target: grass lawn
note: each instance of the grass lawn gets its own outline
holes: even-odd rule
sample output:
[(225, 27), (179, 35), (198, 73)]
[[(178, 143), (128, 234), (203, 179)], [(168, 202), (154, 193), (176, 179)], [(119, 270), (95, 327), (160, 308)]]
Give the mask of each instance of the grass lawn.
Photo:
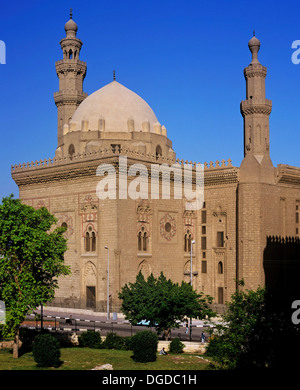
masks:
[[(190, 354), (173, 354), (164, 356), (158, 355), (156, 362), (146, 363), (136, 363), (131, 359), (132, 351), (96, 349), (74, 347), (72, 348), (61, 348), (61, 361), (63, 362), (59, 368), (48, 368), (48, 370), (90, 370), (95, 367), (104, 364), (111, 364), (114, 370), (207, 370), (209, 365), (208, 358)], [(45, 368), (39, 368), (35, 362), (31, 352), (25, 354), (16, 359), (12, 358), (12, 350), (8, 349), (0, 350), (0, 370), (45, 370)]]

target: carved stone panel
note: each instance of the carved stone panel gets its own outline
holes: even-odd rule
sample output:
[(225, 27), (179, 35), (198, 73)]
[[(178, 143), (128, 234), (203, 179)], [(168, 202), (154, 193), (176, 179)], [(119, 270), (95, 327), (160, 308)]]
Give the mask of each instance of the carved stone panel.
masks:
[(160, 217), (159, 224), (160, 235), (161, 237), (162, 238), (168, 242), (172, 241), (176, 235), (177, 230), (177, 226), (175, 214), (173, 213), (166, 213)]

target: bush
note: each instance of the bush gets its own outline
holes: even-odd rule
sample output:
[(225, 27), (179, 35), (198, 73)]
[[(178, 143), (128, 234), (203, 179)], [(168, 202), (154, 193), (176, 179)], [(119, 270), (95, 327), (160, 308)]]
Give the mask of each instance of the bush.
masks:
[(100, 348), (101, 346), (101, 336), (99, 332), (97, 331), (89, 330), (87, 331), (82, 333), (79, 337), (79, 345), (83, 347), (94, 348)]
[(169, 352), (178, 354), (179, 353), (183, 353), (183, 350), (185, 346), (180, 340), (179, 338), (176, 338), (171, 341), (170, 346)]
[(157, 348), (158, 342), (158, 338), (156, 334), (150, 331), (143, 331), (135, 334), (132, 338), (132, 342), (133, 354), (132, 359), (137, 362), (152, 362), (156, 360)]
[(55, 334), (55, 338), (59, 341), (60, 344), (60, 348), (70, 348), (75, 346), (71, 340), (70, 335), (66, 334), (62, 332), (56, 332)]
[(31, 352), (33, 348), (33, 343), (36, 336), (40, 334), (40, 332), (39, 331), (35, 329), (31, 329), (24, 327), (20, 327), (19, 333), (19, 337), (22, 344), (20, 350), (21, 353), (24, 353)]
[(41, 334), (36, 336), (33, 343), (33, 354), (35, 362), (41, 367), (58, 367), (60, 364), (60, 345), (56, 338), (49, 334)]
[(102, 345), (102, 348), (107, 349), (111, 349), (124, 350), (125, 348), (125, 338), (120, 336), (113, 332), (109, 332), (106, 337), (105, 340)]
[(131, 350), (132, 352), (133, 348), (133, 345), (132, 336), (127, 336), (125, 337), (124, 338), (124, 342), (125, 350)]

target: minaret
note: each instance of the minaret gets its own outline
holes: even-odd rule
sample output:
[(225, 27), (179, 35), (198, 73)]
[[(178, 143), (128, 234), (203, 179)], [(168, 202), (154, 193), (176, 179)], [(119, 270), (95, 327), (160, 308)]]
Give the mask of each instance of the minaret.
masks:
[(70, 11), (70, 20), (65, 25), (66, 37), (61, 40), (60, 43), (63, 53), (63, 59), (58, 61), (55, 63), (57, 75), (59, 79), (59, 91), (54, 93), (54, 100), (58, 110), (58, 147), (63, 144), (63, 126), (68, 123), (78, 106), (87, 96), (87, 94), (83, 92), (83, 83), (86, 73), (86, 63), (79, 60), (79, 56), (82, 45), (82, 42), (76, 36), (78, 27), (72, 18), (72, 8)]
[(265, 98), (265, 80), (267, 72), (267, 68), (260, 64), (258, 60), (258, 52), (260, 48), (260, 41), (253, 35), (248, 44), (250, 50), (252, 54), (252, 60), (248, 67), (244, 68), (244, 74), (246, 81), (246, 100), (241, 102), (241, 113), (244, 119), (244, 154), (245, 158), (249, 154), (253, 155), (260, 164), (264, 157), (269, 155), (269, 116), (272, 110), (272, 102)]
[(252, 62), (243, 70), (246, 81), (246, 100), (242, 101), (240, 107), (244, 122), (244, 157), (239, 168), (239, 179), (237, 191), (237, 280), (244, 279), (246, 289), (256, 290), (258, 286), (263, 286), (265, 282), (264, 263), (264, 252), (266, 245), (266, 237), (273, 233), (274, 222), (273, 218), (279, 199), (276, 183), (276, 171), (271, 161), (269, 147), (269, 118), (272, 108), (272, 102), (265, 98), (265, 81), (267, 70), (258, 60), (258, 52), (260, 48), (260, 42), (254, 35), (247, 44), (252, 54)]

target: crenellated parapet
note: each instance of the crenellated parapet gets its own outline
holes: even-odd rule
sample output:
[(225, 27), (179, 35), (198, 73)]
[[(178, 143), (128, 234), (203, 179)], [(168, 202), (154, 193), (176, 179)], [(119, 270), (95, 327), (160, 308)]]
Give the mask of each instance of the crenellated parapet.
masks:
[(298, 167), (294, 167), (289, 165), (283, 164), (279, 164), (276, 169), (276, 175), (278, 183), (287, 184), (291, 184), (300, 185), (300, 168)]
[(82, 161), (88, 161), (96, 159), (101, 159), (110, 157), (123, 156), (130, 158), (137, 159), (153, 163), (171, 165), (176, 163), (183, 167), (185, 165), (189, 165), (195, 168), (199, 164), (203, 164), (204, 170), (210, 170), (222, 168), (228, 168), (233, 167), (231, 159), (226, 160), (222, 159), (221, 161), (199, 163), (178, 158), (176, 159), (171, 157), (158, 155), (149, 153), (144, 153), (138, 150), (123, 147), (117, 148), (110, 147), (112, 148), (105, 148), (94, 152), (78, 153), (71, 156), (49, 158), (47, 159), (42, 159), (25, 163), (22, 163), (11, 165), (11, 171), (14, 172), (19, 171), (41, 169), (56, 165), (62, 165), (73, 164)]
[(145, 153), (139, 150), (124, 147), (116, 148), (105, 148), (92, 152), (78, 153), (71, 156), (49, 158), (20, 164), (11, 165), (11, 172), (12, 176), (17, 183), (26, 182), (41, 182), (43, 176), (45, 181), (52, 180), (60, 180), (63, 178), (77, 178), (83, 175), (88, 176), (94, 175), (98, 166), (102, 163), (112, 163), (117, 169), (119, 165), (118, 157), (122, 156), (127, 158), (129, 166), (137, 162), (143, 164), (149, 167), (153, 164), (172, 166), (183, 169), (188, 165), (194, 171), (200, 167), (204, 170), (206, 184), (215, 185), (225, 182), (236, 182), (238, 178), (238, 169), (232, 165), (231, 159), (212, 162), (199, 163), (167, 156), (162, 156), (150, 153)]

